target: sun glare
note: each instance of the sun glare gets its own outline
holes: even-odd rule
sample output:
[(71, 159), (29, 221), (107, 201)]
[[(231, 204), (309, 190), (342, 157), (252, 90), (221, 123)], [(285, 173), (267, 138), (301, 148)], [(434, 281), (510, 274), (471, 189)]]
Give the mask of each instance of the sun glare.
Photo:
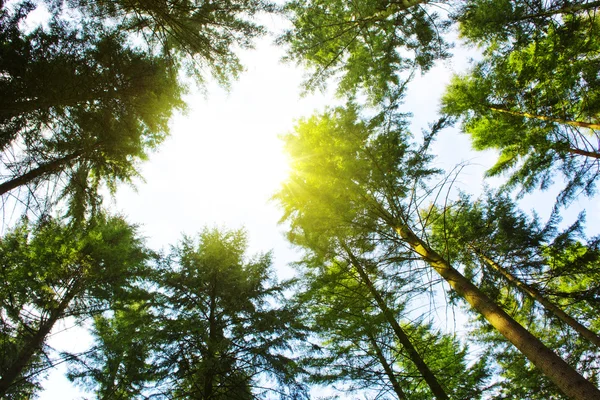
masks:
[[(277, 127), (248, 119), (227, 120), (203, 110), (197, 115), (189, 115), (175, 126), (177, 145), (181, 150), (191, 154), (187, 156), (177, 151), (179, 170), (188, 175), (187, 181), (194, 185), (202, 192), (225, 198), (230, 206), (233, 197), (242, 203), (250, 197), (260, 197), (265, 200), (271, 197), (287, 177), (289, 166), (283, 148), (283, 144), (278, 137), (279, 132)], [(187, 165), (182, 168), (182, 163)]]

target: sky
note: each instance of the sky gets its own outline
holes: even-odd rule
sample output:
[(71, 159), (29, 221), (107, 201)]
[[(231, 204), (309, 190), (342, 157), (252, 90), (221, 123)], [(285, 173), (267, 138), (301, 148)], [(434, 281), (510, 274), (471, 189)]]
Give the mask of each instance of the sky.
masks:
[[(302, 68), (281, 62), (284, 50), (274, 45), (272, 36), (258, 41), (255, 49), (239, 52), (246, 70), (228, 91), (210, 82), (203, 91), (193, 91), (187, 95), (188, 111), (172, 119), (170, 136), (139, 170), (145, 181), (138, 181), (134, 187), (121, 186), (113, 200), (107, 200), (110, 209), (127, 217), (128, 222), (135, 223), (151, 248), (168, 250), (169, 246), (177, 243), (183, 234), (194, 235), (207, 226), (231, 229), (246, 228), (249, 239), (249, 254), (272, 251), (274, 255), (274, 266), (280, 279), (290, 278), (294, 272), (288, 264), (299, 259), (299, 254), (284, 238), (285, 227), (277, 224), (282, 214), (271, 198), (287, 175), (287, 161), (279, 136), (292, 130), (297, 120), (341, 103), (333, 94), (333, 90), (325, 93), (317, 92), (302, 96), (301, 83), (306, 72)], [(424, 76), (416, 76), (407, 96), (404, 108), (414, 114), (412, 129), (417, 138), (421, 137), (421, 130), (434, 120), (438, 109), (437, 101), (453, 71), (457, 72), (465, 68), (468, 52), (461, 48), (460, 63), (444, 62)], [(463, 172), (459, 184), (465, 187), (480, 185), (483, 165), (489, 165), (486, 154), (470, 154), (468, 137), (455, 134), (441, 136), (435, 145), (441, 156), (437, 162), (444, 167), (467, 161), (474, 164)], [(64, 378), (64, 367), (52, 372), (44, 384), (45, 390), (40, 396), (41, 400), (81, 398), (82, 394)], [(70, 329), (72, 321), (57, 327), (51, 342), (53, 346), (74, 351), (86, 349), (90, 342), (89, 336), (81, 329)], [(283, 22), (273, 17), (268, 23), (272, 30), (281, 30)]]
[[(279, 136), (291, 131), (297, 120), (340, 103), (331, 93), (315, 93), (302, 97), (300, 85), (305, 72), (301, 68), (280, 62), (284, 50), (274, 46), (272, 36), (257, 41), (256, 49), (239, 53), (246, 70), (228, 92), (209, 81), (203, 93), (194, 91), (186, 95), (189, 108), (186, 114), (176, 116), (171, 122), (171, 135), (140, 169), (145, 182), (136, 182), (136, 189), (124, 186), (119, 189), (114, 199), (106, 202), (112, 210), (126, 216), (129, 222), (136, 223), (151, 249), (164, 249), (180, 240), (183, 234), (193, 235), (206, 226), (232, 229), (245, 228), (249, 236), (249, 254), (273, 250), (275, 268), (280, 279), (289, 278), (293, 272), (288, 264), (298, 259), (299, 253), (290, 247), (284, 236), (285, 227), (277, 224), (281, 214), (274, 202), (269, 200), (286, 176), (287, 163)], [(439, 98), (452, 73), (462, 71), (468, 66), (468, 59), (477, 55), (477, 50), (458, 47), (452, 60), (440, 63), (424, 76), (416, 76), (409, 89), (404, 108), (414, 114), (411, 128), (417, 139), (428, 123), (434, 121), (439, 107)], [(433, 148), (438, 157), (436, 161), (440, 167), (450, 169), (460, 163), (468, 163), (457, 180), (456, 187), (477, 194), (483, 190), (483, 171), (494, 162), (495, 152), (471, 152), (468, 137), (453, 130), (445, 130), (438, 138)], [(44, 384), (45, 390), (40, 396), (41, 400), (81, 398), (82, 394), (63, 377), (64, 368), (51, 372)], [(84, 350), (89, 343), (89, 336), (80, 329), (69, 329), (71, 322), (59, 325), (51, 339), (51, 345), (73, 351)], [(536, 208), (542, 216), (549, 214), (554, 198), (551, 193), (535, 197), (526, 197), (522, 203), (525, 210)], [(568, 219), (577, 214), (577, 209), (588, 208), (592, 217), (592, 230), (598, 230), (598, 204), (583, 200), (570, 209)], [(280, 20), (273, 18), (267, 23), (276, 31), (283, 26)]]

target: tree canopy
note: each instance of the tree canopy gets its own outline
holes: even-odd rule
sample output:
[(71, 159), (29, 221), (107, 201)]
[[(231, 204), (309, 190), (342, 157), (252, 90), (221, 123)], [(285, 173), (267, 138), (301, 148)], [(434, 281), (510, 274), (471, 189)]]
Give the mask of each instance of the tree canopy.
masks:
[(137, 278), (145, 268), (148, 253), (134, 228), (118, 217), (97, 216), (85, 229), (72, 229), (60, 221), (46, 218), (35, 225), (25, 220), (0, 240), (0, 257), (2, 261), (2, 288), (0, 292), (1, 322), (2, 369), (0, 373), (0, 395), (17, 398), (29, 389), (32, 377), (34, 383), (37, 374), (45, 369), (48, 362), (46, 340), (57, 322), (69, 317), (80, 319), (102, 312), (120, 297), (135, 289)]
[[(155, 2), (57, 2), (48, 0), (47, 5), (51, 13), (49, 24), (28, 30), (23, 27), (26, 17), (42, 4), (26, 1), (0, 7), (1, 74), (0, 83), (0, 145), (3, 180), (0, 184), (0, 195), (13, 197), (42, 212), (61, 199), (67, 200), (69, 213), (80, 220), (86, 212), (95, 211), (100, 201), (99, 190), (103, 185), (113, 194), (119, 182), (130, 183), (139, 176), (138, 165), (169, 135), (168, 122), (173, 114), (186, 108), (182, 98), (185, 88), (181, 75), (183, 68), (199, 81), (204, 81), (206, 71), (225, 87), (243, 69), (232, 47), (250, 47), (253, 39), (265, 31), (252, 19), (256, 13), (272, 11), (272, 5), (259, 1), (236, 1), (213, 3), (180, 1), (162, 5)], [(73, 20), (73, 12), (81, 17)]]
[(378, 117), (366, 120), (359, 117), (354, 106), (334, 110), (299, 123), (295, 131), (284, 138), (293, 159), (291, 176), (277, 196), (285, 212), (284, 217), (290, 224), (289, 237), (292, 242), (310, 249), (320, 248), (333, 255), (347, 242), (370, 251), (377, 251), (401, 257), (416, 257), (449, 284), (455, 294), (465, 301), (465, 305), (481, 316), (535, 365), (567, 396), (581, 399), (600, 396), (596, 387), (557, 355), (538, 338), (505, 312), (500, 305), (487, 295), (427, 241), (427, 219), (420, 216), (420, 202), (430, 191), (427, 182), (436, 172), (429, 167), (427, 150), (409, 144), (406, 133), (400, 124), (387, 121)]
[(356, 93), (359, 88), (369, 95), (375, 104), (387, 98), (394, 100), (403, 93), (403, 85), (414, 69), (425, 71), (431, 68), (436, 60), (448, 57), (448, 45), (443, 36), (447, 24), (427, 2), (418, 0), (392, 1), (349, 2), (341, 0), (301, 0), (288, 2), (285, 7), (294, 26), (281, 37), (280, 41), (289, 45), (289, 58), (309, 67), (312, 71), (306, 87), (323, 86), (329, 77), (335, 76), (340, 79), (338, 90), (340, 94)]
[[(283, 3), (258, 0), (98, 0), (0, 0), (0, 281), (0, 398), (34, 398), (42, 392), (45, 376), (59, 364), (67, 365), (67, 377), (92, 397), (102, 399), (299, 399), (353, 396), (377, 399), (599, 399), (600, 296), (600, 239), (584, 218), (596, 217), (592, 208), (568, 215), (582, 194), (594, 199), (600, 164), (600, 95), (598, 0), (539, 0), (393, 1), (290, 0)], [(280, 265), (271, 251), (249, 255), (249, 237), (244, 229), (206, 228), (159, 251), (149, 249), (139, 227), (112, 213), (102, 197), (141, 178), (140, 166), (168, 137), (175, 118), (186, 111), (187, 95), (217, 84), (227, 91), (244, 70), (238, 53), (281, 22), (285, 25), (276, 35), (284, 58), (306, 69), (305, 91), (335, 87), (341, 106), (327, 107), (301, 119), (282, 139), (290, 160), (289, 176), (274, 196), (288, 241), (299, 250), (290, 280), (279, 279)], [(450, 151), (433, 144), (455, 124), (470, 137), (473, 150), (495, 150), (499, 157), (487, 173), (494, 188), (455, 190), (461, 174), (442, 170), (434, 152)], [(458, 42), (480, 52), (467, 71), (454, 74), (439, 104), (402, 104), (415, 76), (453, 67), (451, 50)], [(61, 325), (77, 325), (91, 335), (92, 344), (84, 352), (51, 347)], [(521, 209), (523, 196), (558, 187), (561, 191), (548, 216), (535, 214), (548, 199), (541, 197), (532, 213)], [(218, 174), (221, 166), (209, 166), (172, 181), (201, 187), (207, 199), (216, 189), (196, 182), (197, 174)], [(170, 182), (157, 193), (170, 193), (168, 207), (152, 209), (152, 218), (172, 211), (183, 188)], [(438, 110), (437, 118), (420, 135), (413, 131), (422, 112)], [(241, 205), (246, 190), (228, 181)], [(185, 211), (191, 222), (202, 211), (195, 205)], [(263, 215), (244, 208), (244, 213), (266, 225)], [(241, 118), (231, 109), (226, 118)], [(162, 172), (172, 177), (170, 165)]]
[(72, 378), (88, 383), (100, 397), (118, 393), (123, 397), (148, 395), (161, 398), (250, 399), (266, 393), (284, 398), (304, 398), (305, 388), (294, 381), (299, 369), (294, 358), (289, 355), (295, 341), (302, 337), (303, 329), (296, 321), (293, 309), (283, 305), (286, 283), (280, 284), (270, 277), (271, 257), (268, 253), (249, 258), (246, 254), (247, 242), (244, 231), (229, 231), (206, 229), (196, 239), (186, 238), (179, 243), (150, 278), (152, 285), (145, 301), (136, 299), (124, 308), (109, 316), (97, 318), (95, 322), (96, 345), (90, 355), (80, 359), (80, 363), (71, 373)]
[[(479, 13), (492, 12), (483, 10), (483, 4), (466, 6), (460, 31), (469, 39), (484, 46), (484, 57), (468, 74), (454, 77), (442, 101), (442, 112), (461, 119), (463, 131), (470, 135), (475, 150), (496, 149), (500, 152), (497, 162), (487, 173), (492, 176), (508, 172), (510, 176), (507, 182), (508, 188), (518, 187), (527, 193), (537, 188), (547, 189), (556, 180), (558, 171), (567, 179), (567, 184), (558, 200), (561, 204), (569, 203), (580, 191), (590, 196), (594, 193), (600, 155), (598, 146), (599, 76), (597, 57), (599, 49), (597, 16), (593, 11), (598, 4), (589, 4), (553, 6), (548, 9), (525, 11), (527, 7), (507, 2), (480, 2), (512, 10), (505, 15), (498, 15), (507, 26), (490, 35), (484, 35), (492, 22), (485, 22)], [(535, 17), (527, 18), (527, 12), (535, 13)]]

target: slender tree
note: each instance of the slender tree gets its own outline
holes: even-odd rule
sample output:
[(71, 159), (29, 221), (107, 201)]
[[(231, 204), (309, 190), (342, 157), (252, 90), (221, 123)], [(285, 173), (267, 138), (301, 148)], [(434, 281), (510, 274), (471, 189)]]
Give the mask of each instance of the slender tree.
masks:
[(2, 260), (2, 287), (0, 300), (2, 309), (2, 351), (8, 348), (9, 358), (3, 360), (0, 382), (0, 397), (16, 391), (37, 373), (35, 361), (46, 349), (46, 340), (57, 322), (67, 317), (85, 318), (106, 308), (117, 295), (130, 291), (148, 256), (133, 227), (120, 218), (99, 216), (85, 228), (74, 229), (52, 219), (43, 220), (36, 226), (25, 221), (6, 235), (0, 243), (0, 256)]
[[(397, 399), (414, 398), (478, 398), (481, 391), (481, 384), (485, 377), (485, 360), (468, 369), (465, 362), (466, 349), (449, 336), (438, 334), (425, 324), (401, 322), (405, 304), (389, 288), (385, 291), (375, 285), (374, 279), (380, 272), (373, 262), (360, 259), (353, 254), (352, 261), (341, 258), (326, 262), (316, 259), (305, 259), (303, 264), (306, 268), (301, 282), (303, 289), (297, 299), (303, 308), (308, 325), (313, 326), (319, 340), (318, 351), (311, 351), (305, 362), (310, 373), (310, 381), (318, 384), (345, 383), (354, 389), (376, 390), (380, 393), (393, 393)], [(417, 295), (413, 289), (406, 297)]]
[(244, 231), (225, 231), (205, 229), (196, 240), (187, 237), (178, 245), (155, 273), (150, 282), (150, 298), (144, 302), (134, 301), (121, 310), (96, 320), (96, 345), (89, 355), (81, 358), (72, 371), (71, 377), (94, 389), (98, 396), (105, 398), (127, 398), (144, 396), (210, 399), (253, 399), (266, 393), (279, 398), (306, 398), (305, 388), (294, 380), (299, 372), (296, 360), (291, 356), (293, 341), (302, 336), (302, 328), (295, 320), (296, 311), (284, 305), (283, 293), (288, 284), (278, 284), (271, 277), (271, 254), (262, 254), (252, 258), (246, 256), (247, 241)]
[(424, 149), (412, 150), (401, 127), (403, 122), (383, 124), (380, 117), (366, 122), (359, 119), (355, 107), (336, 110), (300, 123), (295, 132), (286, 137), (287, 148), (293, 160), (293, 169), (290, 179), (277, 196), (285, 211), (284, 219), (290, 222), (289, 240), (300, 245), (318, 241), (325, 243), (320, 237), (329, 237), (332, 244), (336, 239), (352, 239), (361, 242), (390, 242), (405, 246), (447, 282), (451, 288), (545, 374), (568, 396), (579, 399), (600, 398), (600, 391), (503, 310), (429, 245), (421, 233), (423, 228), (417, 219), (418, 198), (424, 194), (419, 190), (433, 173), (427, 164), (428, 155)]
[[(450, 258), (468, 266), (471, 274), (475, 275), (475, 263), (486, 272), (483, 285), (499, 289), (508, 285), (539, 303), (547, 312), (567, 325), (596, 346), (600, 345), (600, 337), (565, 312), (560, 306), (549, 299), (538, 287), (551, 285), (553, 280), (559, 277), (560, 272), (550, 266), (556, 262), (548, 254), (567, 253), (580, 244), (575, 235), (580, 235), (581, 225), (577, 223), (564, 232), (556, 232), (556, 218), (551, 218), (549, 223), (542, 228), (536, 219), (532, 220), (517, 209), (515, 204), (505, 195), (489, 192), (483, 200), (472, 202), (467, 196), (463, 196), (460, 201), (444, 210), (431, 210), (432, 237)], [(582, 270), (581, 259), (577, 257), (569, 262), (571, 273)], [(593, 263), (598, 260), (591, 254), (592, 258), (583, 263)], [(590, 248), (590, 253), (594, 253), (594, 249)], [(497, 281), (495, 277), (500, 277), (501, 281)]]

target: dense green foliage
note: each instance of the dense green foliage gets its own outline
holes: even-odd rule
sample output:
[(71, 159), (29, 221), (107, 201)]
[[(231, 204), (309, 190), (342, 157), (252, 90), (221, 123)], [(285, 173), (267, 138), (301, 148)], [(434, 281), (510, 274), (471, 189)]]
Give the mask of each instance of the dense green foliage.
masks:
[[(600, 106), (600, 73), (598, 59), (600, 53), (599, 22), (594, 11), (561, 14), (558, 20), (539, 10), (535, 24), (523, 16), (525, 6), (512, 5), (514, 14), (500, 12), (505, 19), (515, 18), (514, 23), (505, 29), (498, 28), (497, 37), (484, 33), (489, 27), (483, 20), (471, 21), (467, 19), (461, 26), (462, 33), (472, 41), (484, 46), (484, 58), (467, 74), (453, 79), (443, 100), (443, 112), (461, 119), (463, 130), (470, 135), (475, 150), (498, 149), (500, 155), (495, 165), (488, 171), (489, 176), (510, 172), (507, 187), (518, 187), (527, 192), (539, 187), (545, 189), (552, 185), (559, 171), (567, 178), (567, 185), (559, 197), (559, 203), (571, 201), (581, 190), (589, 196), (594, 192), (600, 156), (598, 141)], [(504, 3), (503, 8), (511, 8), (510, 2), (481, 2), (484, 3)]]
[(10, 46), (2, 46), (2, 107), (1, 134), (2, 162), (5, 170), (0, 192), (28, 200), (33, 208), (36, 200), (43, 204), (48, 192), (57, 191), (50, 199), (67, 198), (72, 216), (81, 218), (87, 209), (97, 207), (99, 185), (104, 184), (114, 193), (118, 182), (130, 182), (138, 176), (137, 163), (147, 158), (147, 153), (161, 143), (168, 132), (168, 122), (174, 110), (183, 107), (181, 96), (182, 89), (177, 80), (177, 72), (164, 59), (122, 46), (125, 37), (117, 31), (98, 32), (89, 31), (82, 38), (80, 30), (59, 21), (52, 22), (47, 31), (39, 27), (27, 35), (17, 29), (24, 12), (16, 18), (3, 10), (3, 38)]
[[(408, 136), (402, 126), (402, 118), (391, 120), (377, 116), (371, 119), (359, 118), (355, 107), (340, 108), (300, 122), (295, 131), (284, 138), (293, 161), (290, 179), (276, 196), (285, 211), (284, 217), (290, 225), (288, 236), (292, 242), (323, 256), (343, 255), (345, 249), (352, 247), (368, 253), (383, 254), (389, 260), (405, 260), (394, 266), (395, 273), (418, 276), (409, 260), (418, 257), (454, 289), (453, 295), (466, 301), (471, 309), (493, 326), (485, 324), (486, 329), (500, 333), (530, 358), (534, 359), (545, 350), (549, 361), (538, 359), (532, 362), (546, 374), (552, 375), (561, 363), (561, 373), (550, 377), (562, 391), (569, 392), (569, 382), (577, 379), (588, 388), (588, 393), (568, 393), (574, 397), (584, 399), (598, 391), (575, 370), (582, 365), (569, 366), (539, 340), (542, 336), (532, 328), (529, 332), (516, 322), (522, 320), (516, 315), (513, 319), (502, 309), (503, 303), (493, 296), (487, 296), (485, 288), (479, 288), (469, 279), (474, 275), (467, 270), (463, 276), (459, 271), (461, 265), (444, 256), (444, 247), (428, 240), (428, 235), (431, 213), (420, 213), (422, 199), (431, 200), (428, 182), (436, 175), (428, 165), (429, 157), (426, 150), (409, 144)], [(426, 275), (427, 284), (433, 285), (432, 276)], [(572, 377), (562, 381), (564, 375), (573, 373)], [(498, 325), (499, 318), (506, 322)], [(485, 231), (477, 231), (480, 236)], [(497, 290), (504, 291), (501, 285)]]
[[(31, 12), (42, 5), (27, 1), (0, 6), (0, 98), (0, 159), (3, 177), (0, 187), (0, 195), (13, 197), (31, 208), (46, 209), (60, 199), (68, 200), (68, 213), (80, 219), (100, 204), (99, 190), (103, 185), (113, 194), (119, 182), (131, 183), (138, 175), (138, 164), (168, 136), (168, 121), (175, 112), (184, 109), (181, 69), (185, 69), (199, 81), (204, 81), (203, 71), (207, 70), (220, 84), (227, 85), (243, 69), (232, 47), (249, 47), (255, 37), (263, 33), (263, 28), (250, 20), (255, 14), (272, 8), (269, 4), (258, 1), (230, 1), (213, 5), (202, 2), (180, 1), (162, 5), (157, 2), (57, 2), (49, 0), (47, 4), (51, 15), (47, 25), (27, 29), (23, 26)], [(73, 13), (79, 13), (80, 20), (72, 20)]]
[[(556, 215), (544, 226), (517, 209), (515, 204), (506, 196), (491, 192), (475, 203), (465, 196), (444, 210), (433, 209), (429, 217), (432, 223), (431, 241), (438, 243), (448, 258), (464, 268), (467, 275), (472, 277), (490, 298), (502, 305), (504, 309), (555, 348), (575, 367), (597, 383), (597, 354), (599, 339), (597, 333), (594, 342), (578, 333), (573, 324), (580, 321), (594, 332), (598, 332), (598, 317), (588, 311), (597, 308), (597, 302), (586, 294), (598, 291), (598, 282), (593, 279), (599, 260), (597, 239), (584, 242), (580, 221), (564, 231), (558, 231)], [(506, 346), (497, 333), (478, 323), (474, 334), (501, 367), (502, 380), (498, 389), (502, 393), (510, 393), (514, 396), (539, 399), (560, 396), (560, 392), (521, 355)], [(557, 287), (573, 296), (568, 301), (557, 292)], [(572, 322), (561, 317), (560, 310), (576, 320)], [(516, 385), (520, 392), (512, 391)]]
[(283, 292), (288, 284), (277, 284), (271, 277), (271, 257), (268, 253), (249, 258), (245, 254), (247, 242), (243, 231), (223, 231), (206, 229), (194, 240), (186, 237), (148, 278), (152, 283), (145, 299), (135, 298), (126, 306), (110, 315), (96, 318), (94, 334), (97, 342), (91, 353), (80, 359), (78, 366), (71, 371), (71, 379), (81, 379), (102, 398), (137, 398), (148, 395), (159, 398), (250, 399), (265, 393), (282, 398), (303, 398), (305, 388), (294, 380), (299, 371), (294, 358), (289, 356), (294, 342), (302, 336), (302, 328), (296, 323), (294, 309), (278, 305), (284, 302)]
[(314, 85), (322, 87), (330, 76), (340, 77), (338, 92), (345, 95), (355, 93), (359, 88), (367, 93), (375, 103), (390, 97), (394, 99), (403, 93), (404, 84), (414, 69), (419, 69), (424, 72), (431, 68), (437, 59), (448, 57), (448, 45), (442, 37), (448, 23), (441, 20), (434, 8), (429, 6), (427, 1), (410, 0), (402, 1), (375, 1), (349, 2), (341, 0), (301, 0), (289, 2), (286, 6), (294, 27), (279, 39), (290, 46), (289, 58), (306, 65), (311, 69), (312, 74), (306, 85), (310, 90)]
[(434, 398), (431, 389), (414, 363), (411, 355), (398, 340), (386, 314), (375, 299), (368, 286), (375, 282), (378, 296), (382, 297), (396, 322), (404, 320), (400, 325), (422, 360), (429, 368), (449, 397), (453, 399), (473, 399), (480, 398), (487, 373), (485, 368), (487, 360), (483, 358), (470, 368), (466, 359), (468, 350), (457, 338), (437, 332), (430, 326), (424, 323), (413, 323), (403, 316), (406, 312), (401, 302), (418, 293), (405, 282), (397, 282), (390, 276), (377, 279), (377, 275), (382, 275), (381, 269), (372, 265), (367, 268), (371, 277), (367, 283), (351, 264), (342, 260), (337, 260), (326, 263), (307, 260), (303, 263), (306, 267), (301, 280), (302, 286), (296, 301), (304, 307), (304, 319), (314, 333), (314, 342), (306, 350), (305, 366), (310, 373), (309, 381), (320, 385), (345, 384), (349, 390), (364, 389), (383, 397), (388, 396), (404, 399), (427, 399)]
[[(3, 228), (0, 240), (0, 398), (35, 398), (46, 374), (58, 363), (68, 363), (68, 378), (98, 399), (304, 399), (325, 389), (327, 393), (378, 399), (599, 399), (600, 311), (600, 237), (587, 238), (583, 213), (568, 227), (559, 214), (581, 194), (594, 197), (600, 166), (599, 0), (536, 0), (394, 1), (291, 0), (280, 6), (261, 0), (99, 0), (14, 0), (0, 4), (0, 211), (11, 209), (29, 216)], [(186, 237), (164, 254), (149, 251), (134, 226), (102, 209), (102, 192), (114, 194), (121, 183), (134, 184), (141, 164), (167, 138), (172, 117), (185, 110), (183, 97), (190, 85), (201, 85), (211, 79), (227, 89), (243, 69), (236, 53), (265, 33), (260, 17), (278, 10), (291, 22), (277, 40), (288, 48), (286, 58), (308, 68), (305, 89), (325, 89), (332, 81), (347, 106), (326, 109), (302, 120), (283, 139), (292, 162), (289, 178), (276, 195), (289, 241), (303, 251), (294, 280), (279, 282), (270, 252), (249, 257), (246, 232), (205, 228), (197, 237)], [(441, 117), (420, 139), (409, 132), (410, 116), (397, 110), (415, 73), (430, 72), (437, 62), (450, 59), (452, 30), (483, 54), (467, 72), (453, 77), (442, 100)], [(496, 149), (500, 155), (487, 176), (508, 176), (501, 191), (489, 190), (479, 199), (451, 191), (452, 180), (437, 168), (429, 147), (434, 139), (457, 121), (476, 150)], [(518, 188), (520, 195), (560, 184), (567, 179), (547, 223), (520, 210), (510, 190)], [(48, 343), (60, 323), (87, 326), (94, 340), (90, 349), (78, 354), (54, 351)], [(39, 10), (48, 11), (42, 22), (36, 20)]]
[(2, 370), (0, 374), (0, 396), (18, 396), (27, 389), (30, 376), (35, 380), (35, 374), (44, 368), (49, 361), (45, 354), (47, 338), (57, 322), (70, 317), (82, 319), (103, 311), (117, 299), (134, 290), (138, 277), (144, 269), (148, 255), (134, 229), (121, 218), (99, 216), (84, 228), (73, 229), (56, 220), (44, 219), (35, 225), (25, 220), (4, 236), (0, 242), (0, 257), (2, 268), (0, 296)]

